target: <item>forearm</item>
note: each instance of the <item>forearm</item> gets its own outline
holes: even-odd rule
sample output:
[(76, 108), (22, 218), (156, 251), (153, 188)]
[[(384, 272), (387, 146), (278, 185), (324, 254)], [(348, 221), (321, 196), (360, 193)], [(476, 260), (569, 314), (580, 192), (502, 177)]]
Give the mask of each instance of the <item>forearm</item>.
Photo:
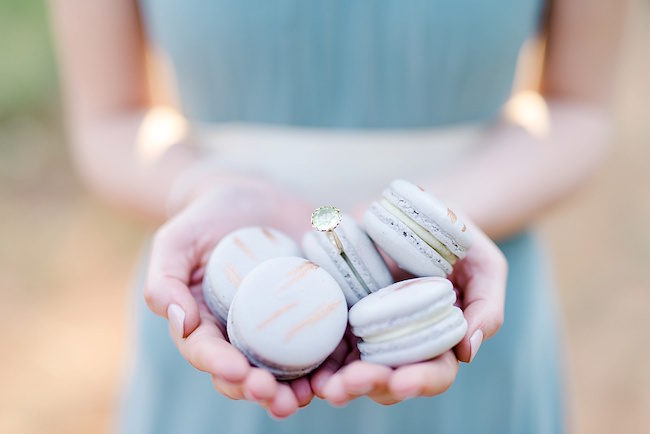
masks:
[(581, 184), (599, 165), (606, 155), (611, 134), (611, 127), (608, 113), (597, 107), (569, 101), (548, 101), (548, 128), (538, 134), (534, 134), (511, 122), (503, 120), (489, 132), (481, 145), (482, 150), (453, 171), (440, 179), (432, 179), (427, 187), (453, 203), (465, 212), (493, 239), (502, 239), (519, 231), (532, 222), (541, 211), (563, 198)]
[(165, 218), (168, 198), (176, 179), (199, 159), (198, 151), (185, 142), (186, 138), (182, 125), (172, 125), (183, 120), (143, 109), (122, 112), (111, 115), (72, 119), (70, 131), (76, 165), (85, 182), (91, 190), (110, 202), (116, 205), (160, 222)]

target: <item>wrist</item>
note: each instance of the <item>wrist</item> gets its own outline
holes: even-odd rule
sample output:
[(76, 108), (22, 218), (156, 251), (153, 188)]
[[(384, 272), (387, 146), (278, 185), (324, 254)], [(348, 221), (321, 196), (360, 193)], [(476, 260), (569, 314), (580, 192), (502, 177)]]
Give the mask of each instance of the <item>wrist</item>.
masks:
[(194, 163), (178, 175), (172, 184), (167, 198), (166, 205), (167, 217), (173, 216), (199, 197), (220, 187), (240, 185), (248, 185), (252, 187), (255, 184), (263, 184), (261, 175), (250, 171), (231, 167), (213, 159), (210, 159)]
[(219, 216), (240, 226), (257, 225), (267, 225), (283, 231), (297, 239), (309, 228), (312, 208), (308, 202), (287, 192), (272, 180), (260, 173), (226, 166), (217, 162), (200, 162), (189, 168), (176, 179), (168, 197), (167, 206), (168, 218), (182, 211), (194, 209), (199, 209), (203, 212), (217, 212)]

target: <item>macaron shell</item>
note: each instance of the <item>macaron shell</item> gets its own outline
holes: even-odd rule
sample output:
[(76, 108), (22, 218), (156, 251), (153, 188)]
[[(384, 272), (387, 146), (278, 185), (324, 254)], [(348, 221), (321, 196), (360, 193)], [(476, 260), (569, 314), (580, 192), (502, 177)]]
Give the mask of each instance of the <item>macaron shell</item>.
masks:
[(341, 256), (337, 253), (333, 253), (327, 245), (332, 243), (329, 239), (323, 240), (321, 234), (313, 232), (308, 232), (303, 238), (302, 248), (305, 255), (308, 259), (322, 267), (330, 273), (335, 278), (344, 294), (348, 307), (353, 305), (367, 295), (366, 291), (359, 283)]
[(228, 333), (234, 337), (234, 343), (252, 355), (251, 360), (282, 371), (294, 371), (314, 368), (333, 352), (344, 334), (347, 323), (347, 309), (344, 296), (335, 279), (324, 270), (308, 260), (296, 257), (285, 257), (268, 260), (256, 267), (245, 277), (236, 293), (230, 308), (228, 323)]
[(424, 215), (433, 221), (441, 231), (442, 239), (439, 234), (433, 233), (436, 237), (455, 253), (460, 249), (460, 255), (456, 255), (462, 258), (462, 252), (471, 247), (471, 236), (465, 223), (458, 217), (454, 211), (449, 208), (441, 201), (431, 194), (426, 192), (419, 187), (405, 180), (395, 180), (391, 182), (388, 190), (389, 194), (383, 194), (386, 198), (396, 205), (402, 207), (393, 201), (396, 199), (389, 193), (391, 192), (405, 200), (410, 206), (410, 208), (416, 210), (417, 214)]
[[(213, 278), (208, 274), (207, 269), (208, 265), (206, 268), (206, 272), (202, 284), (202, 288), (204, 299), (210, 311), (220, 322), (224, 323), (227, 319), (229, 306), (225, 305), (224, 303), (217, 294), (218, 290), (218, 287)], [(235, 289), (227, 291), (234, 293)]]
[(416, 276), (439, 276), (443, 277), (452, 272), (452, 266), (433, 249), (416, 235), (413, 231), (378, 204), (374, 202), (364, 215), (364, 224), (366, 231), (372, 240), (392, 258), (396, 261), (400, 267)]
[(229, 234), (220, 241), (213, 251), (207, 264), (203, 282), (203, 292), (206, 303), (212, 312), (222, 323), (226, 323), (229, 307), (234, 295), (246, 274), (256, 266), (267, 259), (284, 256), (300, 256), (300, 248), (290, 237), (275, 229), (263, 227), (247, 227), (235, 231)]
[(418, 332), (385, 342), (375, 343), (359, 342), (358, 346), (360, 351), (362, 360), (370, 362), (394, 367), (414, 363), (431, 359), (449, 350), (462, 340), (467, 330), (467, 323), (461, 310), (453, 305), (449, 314), (442, 320)]
[[(360, 226), (352, 219), (344, 215), (340, 225), (335, 231), (341, 242), (346, 255), (371, 292), (389, 285), (394, 281), (387, 266), (376, 249), (373, 243)], [(303, 250), (306, 257), (327, 270), (338, 282), (345, 294), (348, 307), (353, 305), (368, 294), (366, 290), (360, 283), (329, 238), (326, 233), (313, 231), (305, 234), (303, 238)]]
[(274, 366), (265, 364), (263, 360), (259, 359), (255, 353), (251, 349), (246, 346), (244, 342), (239, 339), (238, 332), (236, 325), (232, 323), (232, 317), (228, 316), (227, 330), (229, 339), (232, 345), (233, 345), (242, 352), (253, 365), (264, 369), (270, 372), (279, 380), (289, 380), (297, 378), (307, 374), (318, 366), (317, 364), (306, 367), (286, 367)]
[[(360, 225), (353, 219), (344, 217), (339, 228), (351, 248), (349, 255), (353, 262), (360, 261), (370, 273), (371, 279), (367, 281), (369, 288), (372, 292), (387, 286), (394, 282), (391, 272), (372, 241)], [(344, 250), (348, 253), (347, 249)]]
[(425, 277), (402, 281), (381, 289), (365, 298), (350, 309), (349, 314), (349, 322), (355, 335), (362, 337), (375, 334), (421, 320), (426, 317), (435, 315), (453, 305), (456, 300), (456, 295), (449, 280), (439, 277)]

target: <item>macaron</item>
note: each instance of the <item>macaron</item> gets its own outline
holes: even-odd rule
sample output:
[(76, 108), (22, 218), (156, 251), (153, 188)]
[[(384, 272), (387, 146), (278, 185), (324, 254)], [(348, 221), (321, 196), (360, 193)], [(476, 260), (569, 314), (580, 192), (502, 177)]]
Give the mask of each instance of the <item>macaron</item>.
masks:
[(451, 273), (455, 262), (465, 257), (467, 251), (471, 246), (471, 236), (465, 223), (449, 208), (439, 200), (416, 185), (404, 180), (394, 180), (384, 192), (381, 200), (372, 204), (365, 214), (363, 220), (366, 231), (376, 244), (398, 263), (399, 267), (417, 276), (445, 276)]
[(322, 268), (310, 261), (297, 257), (283, 257), (268, 260), (254, 268), (243, 280), (232, 301), (228, 317), (227, 330), (230, 342), (244, 354), (253, 365), (266, 369), (281, 380), (288, 380), (305, 375), (320, 365), (335, 349), (343, 337), (347, 324), (347, 308), (344, 296), (336, 280)]
[(285, 256), (300, 256), (300, 248), (292, 239), (278, 230), (266, 227), (247, 227), (235, 231), (229, 234), (220, 241), (212, 252), (207, 264), (202, 284), (205, 301), (213, 315), (226, 325), (229, 308), (233, 297), (244, 277), (256, 266), (268, 259)]
[(335, 278), (344, 293), (348, 306), (351, 306), (369, 294), (394, 282), (387, 266), (371, 240), (355, 220), (342, 213), (340, 223), (333, 231), (340, 241), (342, 248), (341, 252), (326, 232), (312, 231), (308, 232), (303, 236), (302, 245), (306, 258), (321, 266)]
[(461, 310), (454, 305), (456, 298), (451, 282), (441, 277), (425, 277), (401, 281), (380, 290), (366, 297), (353, 306), (349, 312), (349, 321), (353, 334), (361, 338), (358, 345), (362, 360), (370, 362), (394, 367), (431, 359), (454, 347), (466, 335), (467, 323)]

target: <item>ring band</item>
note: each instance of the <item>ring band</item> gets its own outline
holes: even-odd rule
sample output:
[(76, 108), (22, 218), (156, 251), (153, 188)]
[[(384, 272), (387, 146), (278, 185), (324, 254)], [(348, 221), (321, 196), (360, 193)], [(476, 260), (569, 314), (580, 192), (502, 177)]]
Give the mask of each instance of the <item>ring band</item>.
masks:
[(328, 231), (327, 230), (327, 235), (330, 240), (336, 248), (339, 254), (343, 253), (343, 247), (341, 242), (339, 238), (336, 233), (332, 230)]

